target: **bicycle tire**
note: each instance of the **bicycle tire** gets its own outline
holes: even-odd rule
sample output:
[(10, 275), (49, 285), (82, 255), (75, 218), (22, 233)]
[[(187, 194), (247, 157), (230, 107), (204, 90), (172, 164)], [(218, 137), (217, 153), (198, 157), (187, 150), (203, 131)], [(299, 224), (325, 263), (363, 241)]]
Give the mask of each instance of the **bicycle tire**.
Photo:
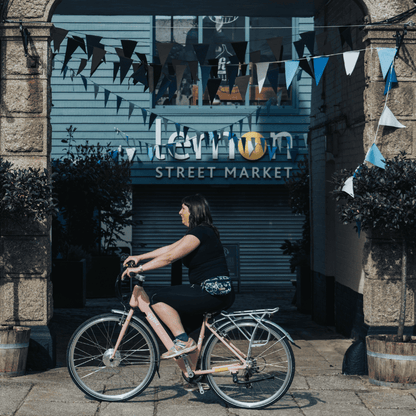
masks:
[(127, 400), (141, 393), (151, 382), (156, 371), (157, 349), (147, 328), (139, 322), (132, 320), (129, 325), (113, 361), (109, 361), (121, 329), (121, 316), (109, 313), (96, 316), (83, 323), (73, 334), (67, 348), (67, 366), (71, 377), (75, 384), (85, 393), (95, 399), (114, 402)]
[[(246, 337), (254, 336), (254, 346), (248, 359), (251, 364), (251, 369), (239, 370), (237, 375), (238, 379), (238, 384), (234, 382), (230, 372), (218, 372), (207, 375), (207, 381), (215, 393), (226, 402), (236, 407), (250, 409), (258, 409), (266, 407), (281, 399), (289, 388), (293, 380), (295, 369), (295, 361), (292, 349), (284, 333), (279, 330), (277, 326), (270, 321), (262, 321), (262, 325), (258, 327), (256, 321), (248, 319), (236, 321), (237, 325), (230, 322), (226, 323), (219, 328), (218, 332), (232, 343), (247, 356), (250, 342)], [(202, 359), (204, 370), (239, 362), (237, 358), (217, 337), (212, 334), (205, 347)]]

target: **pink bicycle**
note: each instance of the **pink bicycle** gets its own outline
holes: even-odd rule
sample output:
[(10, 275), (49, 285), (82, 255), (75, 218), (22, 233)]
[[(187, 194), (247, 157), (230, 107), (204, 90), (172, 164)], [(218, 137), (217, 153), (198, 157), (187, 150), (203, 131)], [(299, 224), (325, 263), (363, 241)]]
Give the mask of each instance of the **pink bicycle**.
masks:
[[(290, 343), (296, 345), (288, 333), (278, 325), (266, 318), (277, 312), (279, 308), (271, 309), (248, 310), (229, 313), (225, 312), (204, 315), (196, 350), (175, 359), (186, 381), (198, 384), (200, 394), (205, 393), (201, 381), (206, 380), (214, 392), (226, 402), (236, 407), (245, 408), (262, 408), (272, 404), (284, 396), (292, 382), (295, 370), (295, 361)], [(67, 365), (71, 378), (82, 391), (93, 398), (104, 401), (125, 401), (143, 392), (151, 382), (161, 363), (157, 336), (168, 350), (174, 343), (150, 307), (149, 299), (143, 288), (144, 276), (136, 275), (139, 294), (139, 308), (145, 315), (146, 322), (134, 314), (134, 309), (128, 306), (129, 295), (122, 295), (122, 289), (125, 284), (119, 275), (116, 282), (116, 293), (123, 304), (125, 310), (113, 310), (109, 313), (93, 317), (80, 326), (73, 334), (67, 349)], [(205, 333), (208, 328), (210, 335), (204, 344)]]

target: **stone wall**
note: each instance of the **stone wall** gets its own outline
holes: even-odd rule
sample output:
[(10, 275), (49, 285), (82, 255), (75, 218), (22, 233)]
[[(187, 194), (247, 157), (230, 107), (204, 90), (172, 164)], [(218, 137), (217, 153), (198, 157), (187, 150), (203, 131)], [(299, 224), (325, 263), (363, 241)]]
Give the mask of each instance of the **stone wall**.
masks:
[[(1, 69), (0, 136), (0, 156), (12, 162), (15, 168), (50, 168), (50, 154), (51, 132), (49, 118), (51, 103), (49, 80), (51, 69), (51, 57), (49, 43), (51, 23), (23, 23), (29, 33), (28, 52), (26, 57), (19, 25), (14, 23), (5, 23), (0, 28), (1, 52)], [(1, 224), (0, 287), (0, 324), (46, 325), (52, 316), (52, 289), (50, 279), (51, 266), (50, 239), (50, 222), (40, 224)], [(30, 13), (37, 13), (35, 8)]]

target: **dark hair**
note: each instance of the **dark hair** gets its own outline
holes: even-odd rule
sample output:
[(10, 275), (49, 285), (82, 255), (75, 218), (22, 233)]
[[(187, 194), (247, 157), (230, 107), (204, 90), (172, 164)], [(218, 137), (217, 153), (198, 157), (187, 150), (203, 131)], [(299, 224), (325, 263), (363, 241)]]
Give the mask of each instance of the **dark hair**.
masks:
[(199, 194), (194, 194), (196, 195), (187, 196), (182, 199), (182, 204), (186, 205), (189, 209), (190, 213), (189, 222), (189, 231), (199, 225), (206, 225), (212, 227), (219, 239), (219, 233), (217, 229), (212, 222), (212, 218), (209, 205), (207, 201), (203, 196)]

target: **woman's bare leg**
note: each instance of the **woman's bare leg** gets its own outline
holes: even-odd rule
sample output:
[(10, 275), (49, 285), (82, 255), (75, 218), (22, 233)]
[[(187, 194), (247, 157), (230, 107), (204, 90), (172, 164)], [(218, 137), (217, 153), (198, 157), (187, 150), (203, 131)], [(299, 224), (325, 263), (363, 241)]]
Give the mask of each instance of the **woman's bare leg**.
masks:
[(185, 331), (181, 322), (180, 317), (176, 310), (170, 306), (162, 302), (160, 302), (151, 306), (157, 314), (160, 319), (168, 326), (172, 333), (175, 337), (179, 335), (184, 333)]

